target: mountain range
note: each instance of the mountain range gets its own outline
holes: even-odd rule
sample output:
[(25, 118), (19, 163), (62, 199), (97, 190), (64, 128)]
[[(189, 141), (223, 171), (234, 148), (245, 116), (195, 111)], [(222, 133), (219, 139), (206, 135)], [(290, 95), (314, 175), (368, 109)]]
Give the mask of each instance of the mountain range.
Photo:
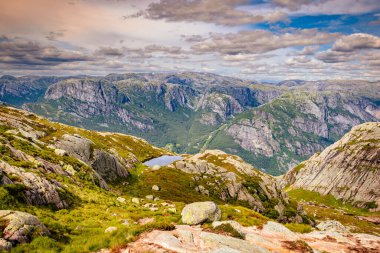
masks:
[(132, 73), (130, 74), (113, 74), (103, 77), (78, 76), (74, 77), (42, 77), (30, 76), (20, 77), (4, 76), (0, 78), (0, 100), (12, 105), (17, 106), (56, 121), (95, 130), (120, 132), (141, 137), (156, 145), (178, 153), (195, 153), (208, 149), (219, 149), (229, 153), (239, 155), (254, 166), (273, 175), (280, 175), (339, 139), (354, 126), (363, 122), (378, 121), (380, 117), (380, 82), (330, 80), (313, 82), (297, 80), (284, 81), (276, 84), (261, 83), (204, 73), (182, 73), (166, 74)]

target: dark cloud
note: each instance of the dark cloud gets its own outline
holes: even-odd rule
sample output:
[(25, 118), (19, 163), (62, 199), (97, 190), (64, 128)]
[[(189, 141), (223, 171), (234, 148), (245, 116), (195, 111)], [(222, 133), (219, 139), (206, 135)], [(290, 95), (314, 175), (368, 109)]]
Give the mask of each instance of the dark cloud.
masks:
[(91, 60), (91, 58), (81, 53), (59, 49), (53, 46), (45, 46), (35, 42), (18, 39), (7, 39), (5, 40), (0, 40), (0, 63), (8, 65), (28, 65), (41, 66), (46, 65), (53, 66), (58, 65), (62, 63), (87, 61)]
[(291, 33), (275, 34), (269, 31), (265, 30), (244, 31), (236, 33), (224, 34), (214, 34), (207, 40), (193, 45), (192, 49), (198, 53), (211, 53), (216, 52), (229, 55), (244, 54), (256, 54), (263, 53), (283, 48), (298, 46), (318, 45), (330, 43), (340, 36), (338, 33), (327, 33), (321, 32), (315, 29), (306, 29), (304, 30), (296, 30)]
[(130, 16), (131, 18), (142, 16), (149, 19), (163, 19), (169, 21), (205, 22), (230, 26), (266, 22), (272, 23), (280, 21), (287, 21), (288, 19), (287, 15), (283, 12), (274, 10), (273, 12), (262, 14), (253, 14), (236, 8), (239, 6), (250, 4), (248, 0), (226, 0), (222, 1), (218, 0), (162, 0), (160, 1), (151, 3), (145, 11), (141, 11)]
[(44, 37), (51, 41), (55, 41), (64, 36), (66, 30), (61, 30), (57, 31), (51, 31)]
[(119, 48), (105, 47), (101, 47), (95, 51), (95, 55), (111, 57), (122, 57), (126, 54), (124, 54), (125, 48)]

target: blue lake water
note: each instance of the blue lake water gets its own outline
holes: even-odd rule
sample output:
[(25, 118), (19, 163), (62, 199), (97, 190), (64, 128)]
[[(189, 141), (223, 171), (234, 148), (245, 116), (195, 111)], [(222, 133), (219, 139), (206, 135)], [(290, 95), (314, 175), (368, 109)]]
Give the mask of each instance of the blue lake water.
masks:
[(180, 156), (173, 156), (165, 155), (160, 157), (159, 157), (149, 160), (143, 163), (146, 165), (152, 167), (155, 165), (164, 166), (166, 166), (176, 161), (184, 159)]

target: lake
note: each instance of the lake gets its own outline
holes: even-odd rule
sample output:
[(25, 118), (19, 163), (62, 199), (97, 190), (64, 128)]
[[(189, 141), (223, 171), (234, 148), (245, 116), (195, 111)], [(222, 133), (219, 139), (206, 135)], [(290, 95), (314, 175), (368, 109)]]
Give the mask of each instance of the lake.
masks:
[(163, 155), (163, 156), (152, 159), (145, 162), (144, 161), (144, 165), (151, 167), (155, 166), (153, 165), (166, 166), (176, 161), (184, 159), (180, 156), (175, 156)]

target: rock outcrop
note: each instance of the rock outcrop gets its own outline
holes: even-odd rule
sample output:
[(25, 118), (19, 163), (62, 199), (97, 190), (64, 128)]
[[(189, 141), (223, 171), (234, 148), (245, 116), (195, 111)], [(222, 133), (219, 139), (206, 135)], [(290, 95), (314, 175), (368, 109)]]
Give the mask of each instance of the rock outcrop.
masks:
[(340, 140), (327, 148), (322, 152), (315, 155), (288, 172), (284, 177), (284, 184), (289, 185), (293, 188), (300, 188), (318, 192), (324, 195), (329, 194), (360, 207), (367, 208), (374, 211), (380, 210), (380, 123), (375, 122), (373, 123), (365, 123), (355, 127)]
[(288, 204), (288, 200), (287, 195), (282, 192), (275, 178), (259, 171), (249, 164), (245, 162), (239, 157), (227, 154), (218, 150), (206, 150), (205, 152), (191, 156), (185, 157), (185, 159), (176, 162), (169, 167), (177, 168), (182, 171), (193, 175), (193, 179), (197, 185), (196, 190), (201, 194), (208, 195), (212, 194), (217, 197), (225, 201), (230, 200), (238, 200), (247, 203), (253, 210), (263, 213), (273, 212), (274, 218), (277, 218), (283, 214), (284, 210)]
[(13, 244), (30, 242), (31, 239), (36, 236), (45, 236), (50, 234), (46, 227), (42, 224), (36, 216), (23, 212), (8, 210), (0, 210), (0, 220), (2, 223), (1, 230), (2, 228), (2, 238), (8, 242)]

